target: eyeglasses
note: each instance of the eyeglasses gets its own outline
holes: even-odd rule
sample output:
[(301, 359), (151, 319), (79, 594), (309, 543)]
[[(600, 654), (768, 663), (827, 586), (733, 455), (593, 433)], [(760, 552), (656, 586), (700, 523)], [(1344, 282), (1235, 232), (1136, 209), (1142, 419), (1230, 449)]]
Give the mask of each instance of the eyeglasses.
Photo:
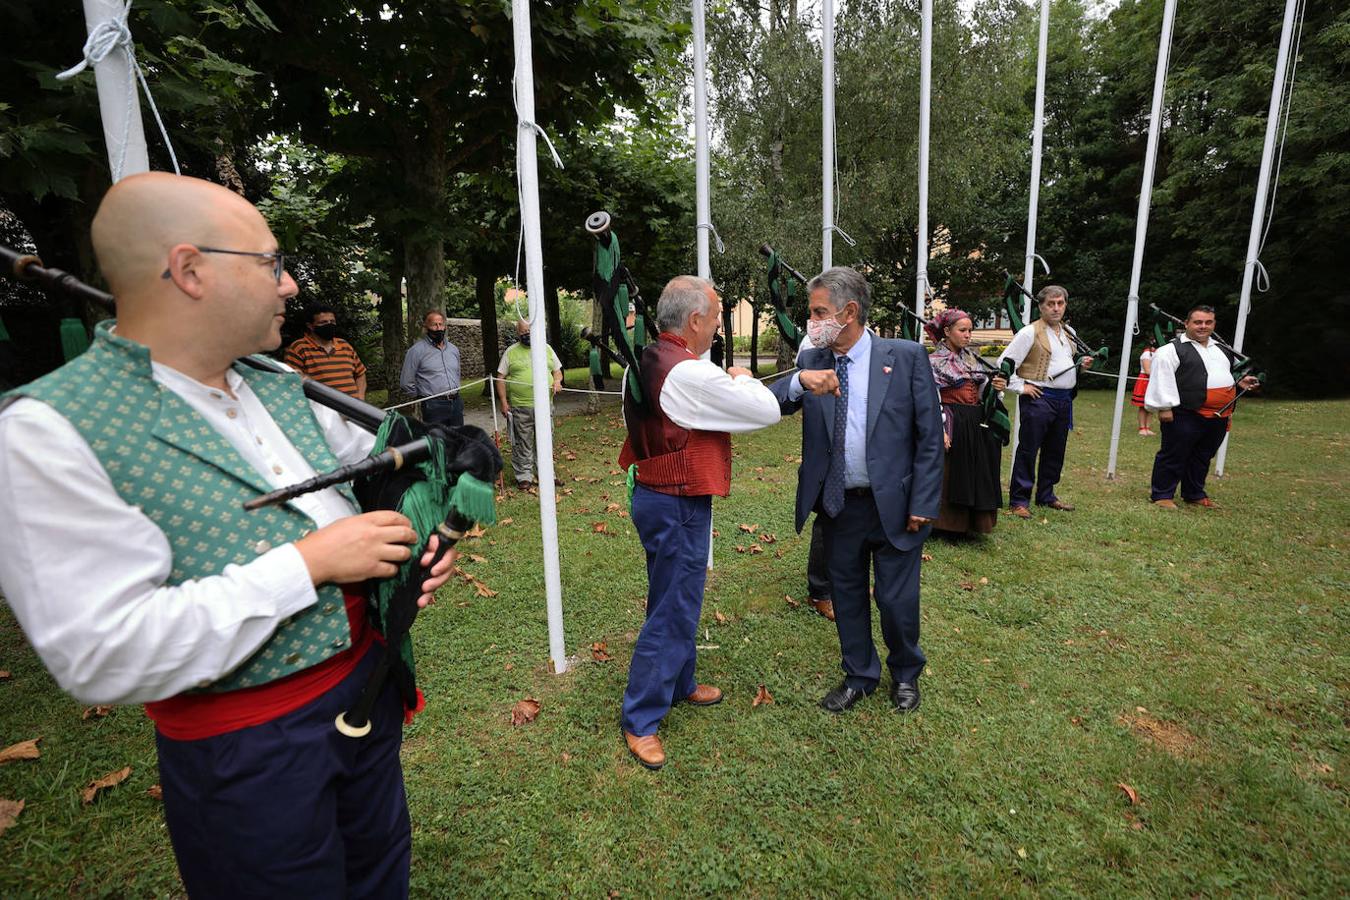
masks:
[[(243, 251), (201, 246), (196, 248), (199, 252), (246, 256), (273, 260), (273, 275), (278, 285), (280, 285), (285, 271), (285, 255), (282, 251), (266, 252)], [(171, 271), (167, 267), (161, 276), (164, 280), (171, 278)]]

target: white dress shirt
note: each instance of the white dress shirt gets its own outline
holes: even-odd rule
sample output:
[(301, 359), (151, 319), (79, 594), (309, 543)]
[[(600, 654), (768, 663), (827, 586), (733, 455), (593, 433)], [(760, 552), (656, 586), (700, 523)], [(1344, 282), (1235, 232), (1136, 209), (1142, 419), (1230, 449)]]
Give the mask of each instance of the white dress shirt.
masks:
[(780, 419), (779, 403), (770, 390), (752, 376), (742, 375), (733, 378), (725, 371), (709, 361), (699, 358), (692, 358), (678, 363), (670, 369), (660, 393), (660, 405), (665, 415), (681, 428), (716, 432), (745, 433), (776, 424)]
[[(872, 347), (872, 339), (868, 330), (864, 329), (860, 337), (846, 354), (833, 353), (837, 368), (839, 358), (846, 355), (851, 361), (848, 367), (848, 389), (845, 440), (845, 489), (870, 487), (866, 458), (866, 430), (868, 397), (870, 385), (870, 358)], [(789, 400), (795, 401), (804, 395), (805, 391), (798, 374), (789, 385), (788, 394)]]
[[(1057, 377), (1044, 380), (1030, 380), (1031, 384), (1056, 389), (1071, 390), (1076, 387), (1077, 370), (1074, 364), (1074, 345), (1068, 334), (1069, 326), (1061, 325), (1060, 333), (1047, 326), (1046, 333), (1051, 349), (1051, 355), (1047, 370), (1047, 376), (1063, 372)], [(1035, 340), (1035, 325), (1031, 324), (1020, 329), (998, 359), (1000, 365), (1004, 359), (1012, 359), (1015, 368), (1020, 366), (1031, 350)], [(1027, 381), (1014, 373), (1009, 380), (1007, 390), (1022, 394)]]
[[(228, 674), (260, 648), (273, 633), (279, 621), (312, 605), (317, 598), (309, 572), (294, 543), (273, 548), (247, 564), (228, 566), (218, 575), (166, 587), (173, 557), (167, 537), (139, 508), (123, 501), (87, 443), (64, 417), (41, 401), (22, 398), (0, 412), (0, 504), (8, 523), (0, 533), (0, 588), (28, 638), (61, 687), (85, 703), (114, 704), (158, 701)], [(207, 386), (156, 362), (153, 378), (196, 410), (275, 488), (295, 483), (317, 474), (281, 431), (243, 378), (231, 370), (227, 375), (228, 393)], [(331, 448), (343, 464), (368, 456), (374, 438), (325, 408), (310, 404)], [(319, 528), (357, 511), (333, 488), (292, 500)]]
[[(1154, 353), (1144, 402), (1146, 409), (1153, 411), (1172, 409), (1180, 405), (1180, 398), (1176, 382), (1176, 373), (1179, 363), (1175, 345), (1169, 342)], [(1232, 364), (1227, 356), (1212, 339), (1203, 345), (1182, 334), (1178, 340), (1193, 345), (1205, 365), (1207, 377), (1206, 389), (1218, 389), (1230, 387), (1235, 383), (1231, 372)]]

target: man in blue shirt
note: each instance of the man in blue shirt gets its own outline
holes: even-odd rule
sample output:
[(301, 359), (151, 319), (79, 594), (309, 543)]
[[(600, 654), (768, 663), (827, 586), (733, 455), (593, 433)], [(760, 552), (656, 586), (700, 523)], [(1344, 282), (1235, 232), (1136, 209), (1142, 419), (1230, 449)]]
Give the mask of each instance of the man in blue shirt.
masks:
[(920, 706), (918, 679), (926, 662), (920, 646), (919, 574), (923, 543), (939, 511), (943, 465), (941, 407), (925, 351), (915, 342), (880, 338), (866, 331), (870, 290), (864, 278), (852, 269), (837, 266), (810, 280), (808, 335), (816, 348), (800, 354), (800, 373), (771, 386), (785, 415), (802, 409), (803, 459), (799, 472), (795, 522), (798, 531), (813, 510), (823, 529), (845, 680), (820, 701), (824, 709), (839, 714), (879, 687), (882, 666), (872, 639), (869, 570), (875, 569), (875, 597), (888, 654), (885, 662), (892, 676), (891, 701), (896, 712), (908, 712)]
[(463, 404), (459, 394), (461, 375), (459, 349), (446, 339), (446, 322), (444, 314), (438, 310), (431, 310), (424, 317), (425, 336), (412, 345), (405, 356), (400, 379), (400, 388), (411, 397), (422, 398), (422, 419), (427, 424), (463, 425)]

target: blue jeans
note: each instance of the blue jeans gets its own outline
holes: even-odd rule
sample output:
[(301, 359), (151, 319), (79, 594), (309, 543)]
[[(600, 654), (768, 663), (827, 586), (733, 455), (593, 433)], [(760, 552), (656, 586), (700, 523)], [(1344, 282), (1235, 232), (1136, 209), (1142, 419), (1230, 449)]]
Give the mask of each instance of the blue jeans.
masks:
[(441, 424), (461, 427), (464, 423), (463, 414), (463, 400), (458, 394), (451, 398), (436, 398), (422, 401), (422, 419), (425, 424)]
[(638, 485), (634, 489), (631, 516), (646, 553), (649, 584), (646, 617), (633, 652), (627, 688), (623, 698), (621, 720), (624, 730), (639, 736), (654, 734), (675, 700), (687, 697), (695, 690), (696, 638), (705, 584), (711, 526), (711, 496), (685, 497), (663, 494)]

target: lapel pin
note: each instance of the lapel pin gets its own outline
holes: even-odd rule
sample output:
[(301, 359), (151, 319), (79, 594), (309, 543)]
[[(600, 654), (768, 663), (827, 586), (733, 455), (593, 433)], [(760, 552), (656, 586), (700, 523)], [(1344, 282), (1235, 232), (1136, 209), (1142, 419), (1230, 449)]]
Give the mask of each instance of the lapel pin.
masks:
[(893, 369), (889, 366), (883, 366), (883, 374), (890, 374)]

